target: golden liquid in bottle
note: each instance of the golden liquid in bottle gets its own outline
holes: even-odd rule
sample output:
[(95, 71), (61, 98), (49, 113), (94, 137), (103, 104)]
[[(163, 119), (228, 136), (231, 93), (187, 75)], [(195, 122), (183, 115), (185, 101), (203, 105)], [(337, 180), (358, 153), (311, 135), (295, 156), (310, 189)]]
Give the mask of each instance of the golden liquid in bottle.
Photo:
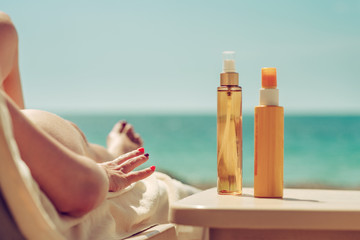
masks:
[(225, 194), (238, 195), (242, 193), (242, 91), (240, 86), (222, 86), (218, 88), (217, 119), (217, 163), (218, 177), (217, 186), (219, 194)]

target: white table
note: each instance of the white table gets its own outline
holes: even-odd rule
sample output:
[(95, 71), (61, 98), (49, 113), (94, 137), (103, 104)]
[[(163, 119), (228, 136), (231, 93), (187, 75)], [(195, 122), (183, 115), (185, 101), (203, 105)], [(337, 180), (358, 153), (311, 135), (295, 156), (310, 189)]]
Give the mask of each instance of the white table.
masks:
[(170, 211), (170, 221), (177, 224), (206, 227), (210, 229), (210, 239), (331, 239), (360, 239), (360, 191), (326, 190), (294, 189), (284, 189), (284, 199), (253, 198), (253, 188), (243, 188), (243, 196), (217, 195), (216, 187), (185, 198), (172, 204)]

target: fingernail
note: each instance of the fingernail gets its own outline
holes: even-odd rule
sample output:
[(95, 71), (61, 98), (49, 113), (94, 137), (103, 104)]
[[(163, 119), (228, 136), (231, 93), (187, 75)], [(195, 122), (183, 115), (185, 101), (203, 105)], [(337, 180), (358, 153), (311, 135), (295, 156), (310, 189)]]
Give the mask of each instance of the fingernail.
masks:
[(153, 171), (155, 171), (156, 167), (154, 166), (152, 166), (149, 168)]
[(144, 155), (145, 157), (149, 157), (149, 153), (145, 153)]
[(144, 153), (144, 147), (143, 149), (142, 147), (138, 149), (139, 152)]

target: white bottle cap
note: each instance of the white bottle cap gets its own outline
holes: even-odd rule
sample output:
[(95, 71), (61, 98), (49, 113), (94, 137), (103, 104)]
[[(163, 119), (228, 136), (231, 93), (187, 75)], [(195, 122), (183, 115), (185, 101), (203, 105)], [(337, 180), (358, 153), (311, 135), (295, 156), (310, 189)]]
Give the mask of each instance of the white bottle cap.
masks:
[(269, 105), (278, 106), (279, 104), (279, 89), (275, 89), (261, 88), (260, 91), (260, 105)]

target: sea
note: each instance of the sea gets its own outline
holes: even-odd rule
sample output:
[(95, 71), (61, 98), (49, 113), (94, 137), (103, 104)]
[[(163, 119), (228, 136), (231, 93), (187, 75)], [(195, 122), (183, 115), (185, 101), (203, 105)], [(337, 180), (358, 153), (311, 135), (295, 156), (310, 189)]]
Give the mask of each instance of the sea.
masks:
[[(125, 120), (133, 125), (136, 131), (140, 134), (144, 141), (145, 151), (150, 154), (150, 159), (143, 167), (155, 165), (158, 171), (164, 172), (177, 179), (189, 184), (204, 188), (216, 186), (217, 178), (216, 121), (216, 115), (166, 115), (146, 114), (142, 115), (104, 114), (64, 114), (60, 116), (76, 123), (85, 134), (89, 142), (106, 146), (106, 138), (115, 123), (120, 120)], [(284, 142), (284, 185), (288, 187), (309, 188), (351, 189), (360, 189), (360, 116), (323, 116), (289, 115), (285, 117)], [(246, 114), (243, 118), (243, 186), (252, 186), (254, 174), (254, 117)]]

